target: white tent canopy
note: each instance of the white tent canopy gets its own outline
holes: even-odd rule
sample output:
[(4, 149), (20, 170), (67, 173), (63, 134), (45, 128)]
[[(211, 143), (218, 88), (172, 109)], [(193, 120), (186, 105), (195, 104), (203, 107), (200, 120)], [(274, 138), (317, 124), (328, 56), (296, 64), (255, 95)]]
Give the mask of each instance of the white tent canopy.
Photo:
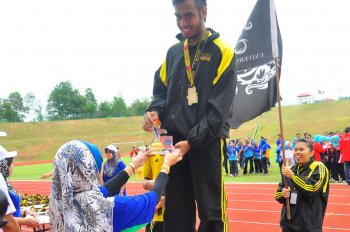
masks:
[(2, 131), (0, 131), (0, 137), (8, 136), (7, 135), (7, 133)]

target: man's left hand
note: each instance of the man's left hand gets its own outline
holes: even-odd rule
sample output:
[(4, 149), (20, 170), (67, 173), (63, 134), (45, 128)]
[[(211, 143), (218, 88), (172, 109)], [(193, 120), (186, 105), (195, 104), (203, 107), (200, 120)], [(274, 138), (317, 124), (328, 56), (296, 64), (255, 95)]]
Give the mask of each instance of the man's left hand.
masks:
[(164, 205), (165, 198), (166, 197), (162, 196), (159, 202), (156, 206), (156, 210), (157, 210), (163, 207)]
[(180, 149), (180, 152), (183, 156), (187, 154), (191, 147), (190, 146), (188, 142), (189, 141), (181, 141), (177, 143), (176, 143), (174, 147), (174, 148), (179, 149)]

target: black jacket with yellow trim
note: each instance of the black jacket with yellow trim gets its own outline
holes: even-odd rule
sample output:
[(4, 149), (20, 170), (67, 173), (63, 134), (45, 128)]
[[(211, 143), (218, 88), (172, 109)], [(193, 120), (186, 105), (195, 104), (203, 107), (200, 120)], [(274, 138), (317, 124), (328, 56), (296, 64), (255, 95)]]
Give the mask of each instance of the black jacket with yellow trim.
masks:
[[(155, 74), (153, 92), (153, 100), (147, 111), (157, 111), (162, 124), (162, 128), (166, 129), (170, 135), (174, 135), (180, 140), (187, 140), (192, 148), (202, 147), (219, 138), (225, 138), (229, 136), (229, 125), (227, 121), (232, 114), (231, 110), (236, 88), (236, 63), (233, 49), (219, 38), (219, 34), (209, 28), (210, 34), (200, 57), (200, 62), (195, 81), (199, 102), (189, 107), (187, 98), (189, 83), (185, 67), (183, 47), (184, 48), (183, 38), (178, 35), (180, 42), (171, 47), (168, 51), (165, 61)], [(190, 57), (192, 62), (196, 52), (197, 46), (189, 46)]]
[(288, 179), (289, 185), (292, 191), (296, 191), (298, 194), (296, 204), (291, 204), (291, 213), (292, 219), (288, 221), (286, 210), (286, 201), (281, 192), (284, 186), (283, 182), (280, 183), (275, 194), (275, 199), (279, 202), (283, 204), (280, 223), (282, 228), (300, 232), (318, 232), (322, 231), (322, 226), (327, 204), (329, 192), (329, 172), (323, 163), (311, 160), (311, 161), (302, 167), (298, 165), (293, 166), (291, 169), (294, 174), (291, 179)]

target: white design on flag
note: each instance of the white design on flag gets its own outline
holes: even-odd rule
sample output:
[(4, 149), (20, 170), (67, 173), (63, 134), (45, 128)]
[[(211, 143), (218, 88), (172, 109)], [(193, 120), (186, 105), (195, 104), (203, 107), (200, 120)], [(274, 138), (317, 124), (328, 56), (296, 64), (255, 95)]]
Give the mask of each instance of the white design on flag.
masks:
[(252, 29), (253, 24), (250, 22), (249, 22), (245, 25), (244, 30), (248, 30)]
[[(271, 61), (267, 63), (250, 69), (249, 69), (237, 71), (237, 80), (240, 84), (242, 86), (246, 86), (245, 89), (246, 94), (250, 95), (252, 94), (254, 89), (266, 89), (268, 88), (268, 84), (271, 79), (275, 77), (276, 73), (275, 65), (274, 61)], [(237, 94), (238, 90), (236, 93)]]
[(277, 97), (277, 89), (276, 72), (280, 70), (282, 58), (282, 41), (277, 20), (276, 11), (273, 0), (257, 0), (255, 5), (250, 15), (236, 44), (235, 51), (237, 68), (236, 73), (237, 82), (235, 91), (237, 92), (232, 105), (232, 117), (228, 120), (232, 129), (238, 128), (241, 124), (254, 118), (269, 110), (276, 105)]
[(237, 54), (241, 54), (245, 53), (246, 50), (248, 46), (248, 40), (246, 39), (241, 39), (237, 42), (235, 52)]
[[(241, 39), (237, 41), (235, 48), (235, 53), (240, 55), (241, 54), (245, 53), (247, 49), (248, 45), (248, 42), (250, 42), (246, 39)], [(249, 30), (253, 28), (253, 26), (252, 22), (247, 22), (244, 28), (244, 30), (248, 31)]]

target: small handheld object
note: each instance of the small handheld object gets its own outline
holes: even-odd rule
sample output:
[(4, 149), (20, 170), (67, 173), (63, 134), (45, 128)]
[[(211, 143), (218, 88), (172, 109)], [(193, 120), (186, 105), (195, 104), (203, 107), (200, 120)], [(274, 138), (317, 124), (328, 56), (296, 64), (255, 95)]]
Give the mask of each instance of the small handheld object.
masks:
[(150, 146), (151, 151), (151, 155), (157, 155), (157, 154), (161, 155), (165, 155), (166, 151), (171, 152), (172, 152), (174, 148), (173, 145), (173, 137), (171, 136), (160, 136), (160, 138), (158, 142), (153, 142)]

